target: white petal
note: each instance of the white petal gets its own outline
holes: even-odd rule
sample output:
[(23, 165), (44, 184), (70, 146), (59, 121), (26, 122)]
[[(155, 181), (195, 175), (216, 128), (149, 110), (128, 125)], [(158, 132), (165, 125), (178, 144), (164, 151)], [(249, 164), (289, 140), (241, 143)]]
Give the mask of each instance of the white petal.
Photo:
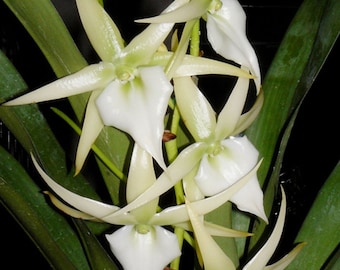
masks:
[(103, 8), (98, 2), (97, 0), (76, 0), (77, 6), (82, 23), (82, 24), (91, 43), (97, 53), (103, 61), (110, 61), (118, 55), (124, 47), (124, 42), (117, 27), (110, 17)]
[(52, 100), (66, 97), (94, 90), (100, 88), (104, 88), (115, 76), (114, 67), (112, 64), (108, 63), (101, 62), (101, 63), (88, 66), (77, 72), (57, 80), (38, 89), (28, 93), (13, 100), (1, 105), (20, 105)]
[(266, 242), (250, 261), (244, 266), (243, 270), (253, 270), (264, 269), (264, 268), (275, 251), (278, 244), (281, 238), (284, 226), (286, 213), (286, 199), (285, 192), (281, 186), (281, 191), (282, 197), (279, 215), (274, 228), (270, 236)]
[(238, 78), (237, 82), (235, 86), (226, 103), (218, 116), (217, 123), (215, 131), (215, 140), (222, 140), (231, 135), (235, 128), (238, 122), (245, 104), (246, 99), (248, 91), (249, 83), (249, 79)]
[(216, 12), (212, 14), (208, 13), (207, 20), (207, 31), (208, 39), (215, 51), (227, 59), (232, 60), (241, 65), (249, 68), (252, 74), (257, 77), (255, 81), (258, 90), (260, 89), (261, 79), (260, 70), (257, 57), (252, 47), (247, 38), (245, 28), (246, 16), (240, 4), (237, 0), (221, 0), (223, 4), (221, 8)]
[(216, 117), (215, 113), (210, 104), (203, 94), (200, 91), (191, 78), (192, 77), (180, 77), (178, 78), (174, 78), (174, 88), (176, 97), (176, 101), (178, 105), (181, 115), (186, 126), (196, 141), (208, 141), (213, 139), (213, 135), (215, 130), (216, 124)]
[(110, 235), (105, 235), (110, 244), (110, 247), (113, 253), (122, 265), (125, 270), (137, 270), (141, 269), (154, 270), (160, 270), (167, 266), (172, 260), (181, 255), (178, 242), (176, 236), (172, 233), (159, 226), (149, 226), (150, 231), (146, 233), (139, 233), (136, 229), (137, 226), (133, 226), (125, 226)]
[(97, 109), (95, 102), (96, 99), (100, 93), (100, 89), (91, 93), (86, 109), (82, 131), (77, 149), (75, 165), (75, 174), (79, 173), (84, 163), (93, 144), (104, 126)]
[(162, 150), (162, 138), (164, 130), (164, 118), (167, 108), (168, 101), (172, 92), (172, 86), (168, 80), (160, 67), (150, 67), (138, 68), (139, 76), (130, 81), (123, 83), (118, 80), (113, 81), (103, 92), (97, 100), (97, 106), (105, 125), (112, 126), (130, 134), (136, 142), (144, 149), (151, 154), (162, 168), (165, 169), (165, 165)]
[(164, 12), (160, 15), (154, 17), (136, 20), (136, 22), (143, 23), (167, 23), (171, 22), (175, 23), (182, 22), (186, 22), (193, 19), (198, 18), (199, 18), (205, 14), (209, 6), (211, 1), (209, 0), (192, 0), (187, 3), (179, 7), (174, 10), (168, 12)]
[(199, 247), (199, 251), (201, 252), (204, 264), (204, 269), (209, 270), (222, 270), (229, 269), (231, 270), (236, 269), (232, 261), (223, 251), (214, 240), (205, 228), (202, 220), (197, 214), (191, 206), (191, 205), (187, 200), (186, 205), (187, 209), (193, 229), (195, 237)]
[[(156, 179), (153, 163), (152, 156), (136, 144), (135, 143), (130, 163), (129, 173), (127, 182), (126, 193), (126, 197), (128, 204), (135, 199), (153, 184), (156, 180)], [(149, 218), (155, 214), (158, 204), (158, 198), (155, 199), (140, 207), (136, 209), (131, 211), (131, 214), (135, 216), (136, 220), (141, 223), (146, 223), (149, 219)]]
[(115, 219), (110, 219), (110, 221), (105, 220), (105, 216), (106, 216), (119, 210), (120, 208), (116, 206), (107, 204), (85, 197), (79, 195), (70, 191), (57, 183), (45, 173), (38, 163), (32, 155), (32, 159), (35, 166), (40, 175), (52, 190), (61, 198), (66, 202), (81, 211), (87, 214), (112, 224), (124, 225), (127, 224), (135, 224), (135, 220), (133, 216), (129, 214), (117, 215), (116, 214)]
[[(205, 154), (201, 161), (198, 172), (195, 178), (198, 186), (206, 196), (211, 196), (217, 194), (226, 189), (243, 177), (245, 175), (256, 165), (258, 157), (258, 152), (245, 135), (242, 137), (232, 137), (222, 141), (220, 147), (223, 149), (217, 149), (218, 153)], [(240, 209), (254, 214), (262, 218), (266, 221), (267, 219), (264, 213), (263, 206), (263, 195), (258, 183), (257, 177), (253, 177), (246, 185), (231, 198), (231, 201), (235, 203)]]

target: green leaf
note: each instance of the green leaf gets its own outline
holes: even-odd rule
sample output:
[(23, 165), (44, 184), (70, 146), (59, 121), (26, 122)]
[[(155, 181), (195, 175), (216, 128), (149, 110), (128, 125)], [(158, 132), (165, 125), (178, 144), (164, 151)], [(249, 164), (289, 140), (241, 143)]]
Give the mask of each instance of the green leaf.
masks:
[(305, 241), (307, 244), (296, 259), (291, 263), (287, 269), (303, 269), (316, 270), (323, 269), (322, 267), (326, 261), (332, 254), (340, 243), (340, 191), (340, 162), (339, 162), (319, 192), (294, 242), (300, 242)]
[[(258, 118), (250, 128), (246, 131), (247, 136), (256, 146), (264, 158), (264, 163), (259, 170), (259, 180), (261, 184), (266, 186), (265, 197), (265, 204), (266, 212), (270, 214), (274, 197), (277, 190), (279, 172), (281, 163), (289, 137), (289, 130), (294, 123), (297, 111), (303, 99), (310, 89), (315, 79), (323, 65), (339, 34), (340, 28), (340, 23), (338, 19), (340, 15), (340, 5), (339, 1), (333, 0), (305, 0), (298, 11), (289, 28), (281, 44), (270, 68), (267, 74), (263, 85), (265, 100), (262, 110)], [(264, 230), (265, 224), (260, 224), (255, 230), (256, 235), (260, 236)], [(251, 247), (257, 242), (258, 237), (253, 237)], [(247, 220), (243, 225), (247, 228)], [(285, 133), (288, 138), (283, 138)], [(272, 172), (272, 166), (275, 170)]]
[[(89, 269), (86, 258), (83, 252), (81, 244), (77, 236), (67, 221), (48, 205), (39, 187), (32, 180), (21, 166), (7, 151), (0, 147), (0, 193), (1, 203), (5, 206), (18, 222), (25, 230), (52, 266), (56, 269)], [(20, 245), (20, 239), (16, 239)]]
[[(58, 77), (61, 77), (79, 70), (87, 65), (87, 64), (77, 48), (65, 25), (51, 2), (47, 0), (34, 0), (30, 1), (12, 0), (5, 0), (6, 3), (31, 35), (43, 53)], [(131, 143), (130, 138), (124, 133), (114, 128), (109, 127), (105, 127), (97, 139), (96, 144), (113, 163), (117, 165), (122, 172), (125, 168), (127, 154), (131, 151), (130, 147)], [(88, 97), (88, 94), (74, 96), (69, 98), (72, 107), (79, 121), (82, 121)], [(103, 177), (107, 183), (116, 183), (120, 181), (114, 174), (103, 165), (101, 167)], [(113, 191), (111, 195), (113, 201), (117, 201), (117, 191)], [(102, 162), (98, 158), (97, 162)]]

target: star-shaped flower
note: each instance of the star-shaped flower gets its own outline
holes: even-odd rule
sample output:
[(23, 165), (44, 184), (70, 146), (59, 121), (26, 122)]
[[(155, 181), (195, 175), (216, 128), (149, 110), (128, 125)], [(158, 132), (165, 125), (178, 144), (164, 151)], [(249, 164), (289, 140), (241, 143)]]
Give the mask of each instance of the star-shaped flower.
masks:
[[(58, 184), (46, 174), (33, 157), (33, 162), (39, 173), (48, 185), (55, 193), (72, 207), (67, 206), (47, 191), (54, 204), (67, 214), (77, 218), (100, 221), (124, 226), (106, 237), (110, 244), (112, 251), (126, 270), (139, 268), (161, 270), (172, 260), (181, 254), (176, 236), (168, 230), (161, 226), (166, 225), (179, 226), (187, 230), (193, 230), (189, 223), (190, 218), (184, 204), (167, 208), (160, 212), (156, 211), (160, 195), (169, 189), (186, 174), (191, 167), (185, 169), (181, 166), (188, 155), (181, 155), (173, 162), (171, 167), (156, 180), (152, 158), (148, 153), (135, 143), (127, 183), (126, 192), (127, 206), (121, 208), (83, 197), (68, 190)], [(236, 192), (246, 184), (256, 171), (257, 166), (235, 185), (216, 196), (201, 200), (192, 203), (192, 208), (201, 215), (208, 213), (226, 202)], [(203, 225), (209, 234), (228, 237), (243, 237), (250, 235), (247, 233), (236, 231), (209, 223), (205, 221)], [(172, 179), (179, 178), (176, 182), (169, 179), (168, 174)]]
[[(195, 168), (196, 173), (191, 175), (203, 196), (209, 196), (217, 194), (239, 180), (246, 174), (256, 165), (258, 158), (258, 152), (245, 136), (241, 137), (237, 135), (249, 126), (255, 118), (261, 107), (262, 101), (262, 94), (259, 95), (256, 102), (251, 110), (244, 114), (242, 114), (243, 109), (247, 95), (249, 84), (249, 79), (239, 78), (226, 104), (216, 119), (216, 115), (210, 104), (203, 95), (190, 77), (174, 78), (174, 86), (177, 104), (183, 120), (194, 139), (199, 146), (206, 148)], [(263, 194), (255, 175), (249, 183), (231, 198), (231, 201), (235, 203), (240, 210), (246, 211), (256, 215), (267, 221), (263, 206)], [(191, 184), (191, 189), (187, 190), (191, 193), (193, 188)]]
[(254, 50), (247, 38), (246, 33), (246, 15), (240, 4), (237, 0), (192, 0), (170, 12), (165, 12), (158, 16), (139, 20), (137, 22), (151, 23), (180, 22), (187, 22), (194, 19), (204, 18), (206, 20), (207, 34), (209, 41), (214, 50), (225, 58), (233, 61), (247, 68), (255, 77), (255, 83), (259, 92), (261, 83), (261, 75), (258, 60)]

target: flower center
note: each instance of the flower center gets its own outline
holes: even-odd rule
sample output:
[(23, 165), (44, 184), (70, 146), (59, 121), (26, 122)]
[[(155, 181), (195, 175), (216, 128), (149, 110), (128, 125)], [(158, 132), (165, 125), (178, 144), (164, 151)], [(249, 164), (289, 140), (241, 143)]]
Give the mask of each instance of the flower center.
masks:
[(207, 151), (208, 155), (213, 156), (215, 156), (219, 154), (224, 150), (224, 146), (219, 143), (221, 142), (215, 142), (211, 144), (210, 144)]
[(150, 232), (151, 228), (151, 226), (150, 225), (142, 224), (137, 224), (135, 227), (136, 231), (141, 234), (146, 234)]
[(223, 4), (221, 0), (212, 0), (210, 5), (209, 8), (209, 12), (213, 14), (214, 13), (221, 9), (223, 5)]
[(130, 67), (125, 66), (121, 66), (117, 71), (117, 78), (123, 83), (125, 83), (134, 79), (135, 77), (134, 73), (135, 73), (134, 69)]

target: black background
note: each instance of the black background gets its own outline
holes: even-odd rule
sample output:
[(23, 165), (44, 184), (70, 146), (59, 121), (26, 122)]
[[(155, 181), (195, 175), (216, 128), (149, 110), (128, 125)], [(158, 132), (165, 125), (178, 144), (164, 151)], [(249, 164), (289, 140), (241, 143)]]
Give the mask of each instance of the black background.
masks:
[[(340, 157), (340, 145), (338, 125), (339, 108), (338, 103), (338, 95), (339, 87), (336, 71), (336, 61), (340, 59), (339, 54), (339, 42), (337, 42), (324, 67), (305, 100), (298, 117), (289, 142), (283, 165), (281, 181), (284, 185), (288, 196), (288, 210), (287, 223), (284, 233), (284, 238), (277, 256), (281, 255), (292, 247), (294, 237), (318, 190)], [(265, 74), (289, 24), (302, 1), (287, 0), (274, 1), (242, 0), (242, 4), (248, 17), (247, 22), (248, 37), (257, 52), (263, 75)], [(42, 54), (29, 36), (3, 2), (0, 0), (0, 47), (18, 70), (30, 88), (34, 89), (56, 78)], [(51, 269), (34, 245), (5, 209), (1, 205), (0, 212), (0, 230), (2, 234), (0, 244), (0, 252), (1, 265), (8, 265), (8, 269)], [(120, 1), (119, 9), (112, 5), (117, 2), (107, 0), (107, 9), (121, 30), (124, 39), (129, 40), (142, 29), (133, 23), (133, 19), (156, 14), (163, 8), (153, 3), (159, 3), (165, 5), (171, 1)], [(93, 52), (82, 30), (79, 20), (74, 1), (61, 0), (54, 2), (83, 54), (90, 63), (97, 61), (97, 57)], [(0, 144), (7, 148), (13, 148), (13, 138), (9, 138), (5, 127), (0, 123)], [(220, 98), (212, 96), (212, 100)], [(132, 4), (134, 8), (130, 11)]]

